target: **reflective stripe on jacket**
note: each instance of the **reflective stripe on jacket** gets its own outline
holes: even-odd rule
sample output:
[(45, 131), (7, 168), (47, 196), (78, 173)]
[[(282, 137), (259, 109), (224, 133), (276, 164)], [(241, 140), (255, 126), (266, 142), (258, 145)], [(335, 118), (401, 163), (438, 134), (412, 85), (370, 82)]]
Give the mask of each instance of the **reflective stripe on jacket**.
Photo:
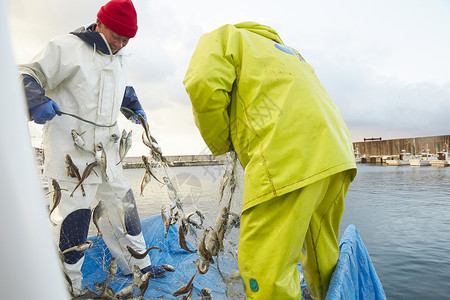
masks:
[(300, 188), (321, 179), (348, 169), (356, 168), (351, 138), (339, 111), (316, 76), (314, 70), (295, 49), (285, 46), (276, 32), (270, 27), (250, 22), (233, 25), (225, 25), (201, 37), (193, 55), (184, 80), (185, 87), (191, 100), (196, 124), (205, 142), (215, 156), (227, 152), (232, 143), (245, 170), (244, 185), (243, 210), (273, 198)]

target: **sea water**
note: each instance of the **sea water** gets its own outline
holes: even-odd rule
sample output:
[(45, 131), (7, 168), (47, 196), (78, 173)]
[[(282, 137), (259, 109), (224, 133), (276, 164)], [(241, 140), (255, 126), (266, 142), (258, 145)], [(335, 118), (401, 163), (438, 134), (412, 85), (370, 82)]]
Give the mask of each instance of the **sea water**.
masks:
[(358, 168), (358, 173), (347, 194), (344, 214), (341, 223), (341, 234), (348, 224), (355, 224), (368, 250), (375, 268), (385, 290), (388, 299), (450, 299), (450, 168), (426, 167), (412, 167), (408, 166), (392, 167), (360, 164)]
[[(376, 271), (383, 285), (388, 299), (450, 299), (450, 209), (450, 168), (422, 167), (392, 167), (363, 164), (358, 164), (358, 173), (347, 194), (344, 213), (341, 223), (340, 236), (349, 224), (355, 224), (370, 255)], [(223, 203), (219, 203), (219, 185), (226, 166), (174, 167), (169, 169), (169, 174), (181, 196), (187, 213), (198, 209), (205, 212), (211, 225)], [(127, 169), (123, 172), (132, 185), (141, 219), (161, 212), (161, 205), (170, 205), (166, 187), (152, 179), (140, 196), (142, 179), (145, 169)], [(233, 211), (239, 211), (242, 186), (238, 186), (233, 199)], [(242, 170), (238, 178), (242, 179)], [(162, 176), (161, 171), (156, 176)], [(90, 232), (95, 234), (95, 228)]]

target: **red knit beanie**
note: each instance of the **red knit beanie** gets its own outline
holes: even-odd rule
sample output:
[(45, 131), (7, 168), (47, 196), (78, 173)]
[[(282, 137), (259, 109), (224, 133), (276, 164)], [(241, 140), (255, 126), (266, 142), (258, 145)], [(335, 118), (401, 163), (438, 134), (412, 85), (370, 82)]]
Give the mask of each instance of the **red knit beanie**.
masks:
[(100, 9), (97, 15), (98, 19), (109, 29), (114, 32), (122, 36), (129, 38), (133, 38), (136, 34), (138, 28), (137, 23), (137, 15), (133, 3), (129, 0), (111, 0), (103, 6)]

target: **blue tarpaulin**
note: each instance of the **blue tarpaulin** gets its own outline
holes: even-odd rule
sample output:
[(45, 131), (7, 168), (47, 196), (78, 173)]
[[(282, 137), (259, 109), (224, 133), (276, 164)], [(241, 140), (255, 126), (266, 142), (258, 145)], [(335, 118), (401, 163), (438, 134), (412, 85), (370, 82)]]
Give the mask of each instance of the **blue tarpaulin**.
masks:
[[(345, 231), (340, 244), (340, 254), (337, 266), (331, 280), (326, 300), (343, 299), (347, 300), (356, 299), (386, 299), (383, 288), (370, 259), (369, 255), (359, 234), (354, 225), (349, 225)], [(187, 283), (196, 272), (196, 268), (193, 262), (198, 259), (198, 254), (185, 251), (178, 245), (178, 232), (175, 226), (170, 227), (168, 236), (164, 239), (164, 227), (160, 215), (155, 215), (141, 221), (143, 234), (148, 247), (157, 246), (163, 251), (151, 250), (149, 254), (153, 265), (169, 264), (175, 268), (176, 272), (167, 272), (164, 277), (150, 280), (144, 299), (177, 299), (172, 294), (179, 288)], [(207, 273), (203, 275), (197, 274), (193, 281), (194, 286), (193, 299), (197, 299), (202, 288), (209, 288), (214, 299), (246, 299), (241, 280), (231, 280), (231, 275), (237, 271), (238, 267), (235, 257), (229, 253), (221, 253), (215, 263), (211, 265)], [(82, 270), (84, 277), (82, 284), (95, 291), (94, 283), (99, 283), (107, 278), (111, 255), (101, 237), (89, 237), (94, 242), (94, 246), (85, 253), (85, 260)], [(132, 278), (125, 276), (119, 271), (109, 285), (115, 292), (131, 284)], [(190, 249), (196, 248), (189, 244)], [(300, 263), (297, 270), (301, 271)], [(301, 287), (304, 288), (304, 280)]]
[(346, 229), (340, 243), (340, 253), (337, 265), (331, 279), (327, 295), (326, 300), (336, 300), (340, 299), (344, 300), (363, 299), (387, 299), (384, 290), (375, 270), (367, 250), (355, 226), (351, 224)]
[[(178, 229), (174, 226), (169, 227), (168, 236), (164, 238), (165, 230), (162, 221), (161, 215), (155, 215), (140, 221), (147, 247), (157, 246), (161, 249), (161, 253), (157, 250), (150, 250), (149, 255), (153, 265), (169, 264), (175, 268), (175, 272), (166, 272), (165, 277), (150, 280), (144, 299), (171, 299), (178, 299), (171, 295), (183, 285), (187, 284), (193, 275), (197, 272), (194, 262), (199, 258), (197, 253), (191, 253), (184, 250), (178, 245)], [(207, 274), (197, 274), (193, 281), (194, 286), (193, 299), (197, 299), (202, 288), (209, 288), (214, 299), (227, 299), (226, 292), (235, 296), (233, 299), (245, 299), (241, 280), (227, 280), (238, 268), (235, 258), (228, 253), (221, 253), (215, 263), (211, 264)], [(107, 279), (111, 255), (101, 237), (89, 237), (94, 242), (93, 247), (85, 252), (85, 260), (82, 268), (83, 278), (83, 284), (95, 292), (94, 283), (99, 283)], [(119, 270), (109, 285), (116, 292), (131, 284), (133, 278), (124, 276)], [(189, 249), (195, 249), (194, 245), (188, 244)], [(228, 282), (228, 289), (225, 283), (223, 277)]]

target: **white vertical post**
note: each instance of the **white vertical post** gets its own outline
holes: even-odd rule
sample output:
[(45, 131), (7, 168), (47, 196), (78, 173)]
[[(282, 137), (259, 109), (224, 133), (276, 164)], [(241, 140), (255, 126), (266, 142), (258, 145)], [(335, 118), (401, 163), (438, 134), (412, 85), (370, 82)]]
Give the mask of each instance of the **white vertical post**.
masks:
[(53, 299), (57, 300), (70, 299), (64, 284), (64, 280), (59, 264), (55, 245), (51, 237), (50, 227), (44, 205), (43, 192), (40, 186), (27, 126), (25, 100), (19, 84), (17, 70), (12, 50), (7, 14), (6, 0), (0, 0), (0, 35), (2, 43), (0, 50), (0, 136), (1, 140), (0, 151), (0, 197), (1, 201), (0, 216), (1, 239), (0, 262), (1, 273), (0, 288), (0, 299)]

